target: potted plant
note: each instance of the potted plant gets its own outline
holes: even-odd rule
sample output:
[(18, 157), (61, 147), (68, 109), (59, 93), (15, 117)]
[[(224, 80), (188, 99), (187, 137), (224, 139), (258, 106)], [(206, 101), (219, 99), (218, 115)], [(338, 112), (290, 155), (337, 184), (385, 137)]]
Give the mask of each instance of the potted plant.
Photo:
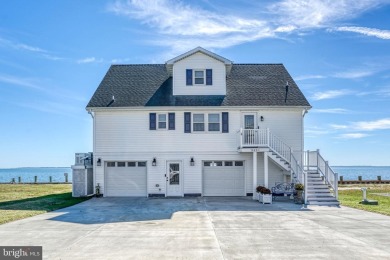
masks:
[(304, 185), (300, 183), (296, 183), (298, 184), (295, 184), (294, 201), (294, 202), (299, 204), (304, 203), (303, 195), (304, 189)]
[(271, 190), (267, 188), (262, 186), (258, 186), (256, 189), (256, 190), (258, 194), (258, 200), (264, 204), (269, 203), (267, 204), (272, 204), (272, 195)]

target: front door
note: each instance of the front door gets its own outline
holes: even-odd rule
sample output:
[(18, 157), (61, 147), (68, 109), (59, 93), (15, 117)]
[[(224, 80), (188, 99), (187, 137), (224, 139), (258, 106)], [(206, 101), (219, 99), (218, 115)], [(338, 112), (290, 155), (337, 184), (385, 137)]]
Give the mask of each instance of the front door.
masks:
[(183, 184), (182, 175), (181, 163), (177, 161), (173, 162), (168, 162), (167, 165), (167, 173), (166, 177), (167, 185), (167, 196), (181, 196), (183, 195), (182, 190), (182, 182)]
[(243, 116), (243, 124), (242, 128), (244, 129), (244, 141), (243, 139), (244, 144), (248, 145), (252, 145), (256, 144), (257, 140), (257, 136), (255, 132), (255, 129), (257, 129), (256, 113), (244, 113)]

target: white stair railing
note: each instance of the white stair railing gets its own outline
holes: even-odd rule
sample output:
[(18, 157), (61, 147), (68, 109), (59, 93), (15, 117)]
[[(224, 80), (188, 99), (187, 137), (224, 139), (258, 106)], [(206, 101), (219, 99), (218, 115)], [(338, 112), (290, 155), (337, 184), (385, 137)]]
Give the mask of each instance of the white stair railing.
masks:
[(338, 174), (334, 172), (332, 168), (329, 165), (328, 161), (325, 161), (318, 150), (316, 151), (306, 151), (304, 155), (304, 167), (306, 171), (311, 171), (318, 172), (324, 179), (327, 184), (332, 188), (334, 197), (338, 200)]

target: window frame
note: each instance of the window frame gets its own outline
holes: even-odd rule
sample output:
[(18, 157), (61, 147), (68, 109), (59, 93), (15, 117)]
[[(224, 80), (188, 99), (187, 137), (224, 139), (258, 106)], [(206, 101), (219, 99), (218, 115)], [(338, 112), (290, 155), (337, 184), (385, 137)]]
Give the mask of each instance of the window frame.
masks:
[[(168, 113), (156, 113), (156, 130), (167, 130), (168, 128)], [(165, 115), (165, 121), (160, 121), (160, 120), (159, 116), (161, 115)], [(165, 122), (165, 128), (160, 128), (160, 122)]]
[[(222, 113), (220, 112), (204, 112), (196, 113), (196, 112), (191, 114), (191, 120), (192, 118), (191, 125), (192, 133), (211, 133), (209, 134), (218, 133), (222, 133)], [(210, 131), (209, 128), (209, 123), (210, 125), (209, 119), (209, 115), (216, 115), (216, 113), (219, 117), (219, 123), (218, 121), (219, 126), (219, 130), (217, 131)], [(203, 125), (204, 123), (204, 129), (203, 131), (195, 130), (194, 125), (196, 123), (200, 124), (199, 122), (195, 122), (194, 117), (194, 115), (198, 115), (200, 114), (204, 115), (204, 120)], [(211, 124), (217, 124), (213, 122), (212, 122)]]
[[(206, 84), (206, 69), (193, 69), (193, 76), (192, 74), (193, 80), (193, 85), (196, 86), (205, 86)], [(203, 82), (204, 83), (200, 84), (196, 83), (196, 79), (198, 79), (201, 77), (196, 77), (196, 72), (199, 72), (200, 70), (203, 74), (203, 78), (202, 76)]]
[[(205, 113), (192, 113), (192, 132), (203, 133), (201, 132), (206, 132), (206, 120)], [(194, 120), (195, 115), (203, 115), (203, 123), (201, 122), (195, 122), (195, 118)], [(196, 124), (203, 124), (203, 130), (195, 130), (195, 129), (194, 125)]]

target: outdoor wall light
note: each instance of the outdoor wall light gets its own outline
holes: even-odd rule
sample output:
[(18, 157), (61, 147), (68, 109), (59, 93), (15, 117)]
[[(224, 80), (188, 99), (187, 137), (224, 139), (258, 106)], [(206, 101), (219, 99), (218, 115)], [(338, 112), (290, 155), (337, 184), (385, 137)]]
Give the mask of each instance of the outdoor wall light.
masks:
[(260, 118), (261, 122), (265, 121), (264, 120), (264, 117), (262, 115)]
[(101, 166), (101, 158), (98, 158), (97, 161), (97, 166)]
[(156, 166), (157, 164), (156, 158), (153, 158), (152, 165), (152, 166)]
[(191, 157), (190, 164), (192, 166), (196, 165), (195, 164), (194, 157)]

